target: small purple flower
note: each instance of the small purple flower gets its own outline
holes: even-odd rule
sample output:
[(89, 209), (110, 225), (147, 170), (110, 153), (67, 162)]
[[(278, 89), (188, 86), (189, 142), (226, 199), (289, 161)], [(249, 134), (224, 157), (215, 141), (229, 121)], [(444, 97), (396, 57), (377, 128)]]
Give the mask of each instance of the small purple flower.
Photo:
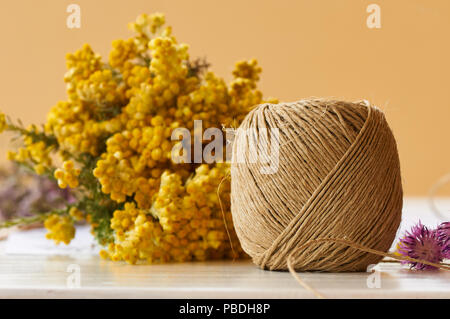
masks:
[[(438, 264), (443, 260), (442, 242), (439, 239), (438, 230), (430, 230), (419, 221), (419, 223), (411, 228), (410, 232), (406, 231), (404, 236), (402, 237), (397, 245), (397, 253), (404, 256), (407, 256), (412, 258), (424, 260)], [(422, 270), (429, 269), (436, 269), (436, 267), (417, 262), (402, 261), (402, 264), (410, 264), (412, 269)]]
[(439, 241), (440, 240), (442, 247), (442, 253), (444, 258), (450, 259), (450, 222), (444, 222), (439, 225), (437, 231)]

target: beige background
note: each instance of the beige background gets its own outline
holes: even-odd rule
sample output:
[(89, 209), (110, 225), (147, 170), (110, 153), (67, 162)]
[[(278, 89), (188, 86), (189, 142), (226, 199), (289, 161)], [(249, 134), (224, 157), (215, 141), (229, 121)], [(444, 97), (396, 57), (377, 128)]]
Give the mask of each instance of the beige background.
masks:
[[(277, 97), (285, 102), (311, 96), (340, 98), (350, 100), (367, 99), (384, 109), (397, 138), (401, 160), (406, 195), (426, 195), (432, 184), (441, 176), (450, 171), (450, 101), (449, 97), (450, 51), (449, 37), (450, 25), (450, 1), (446, 0), (315, 0), (229, 0), (225, 1), (205, 0), (181, 1), (133, 0), (124, 1), (100, 0), (39, 0), (1, 0), (0, 5), (0, 87), (1, 93), (0, 108), (15, 118), (22, 118), (25, 123), (44, 121), (47, 110), (66, 94), (62, 77), (65, 71), (65, 53), (76, 51), (85, 41), (105, 57), (113, 39), (130, 37), (127, 26), (139, 13), (164, 12), (179, 41), (191, 44), (190, 56), (207, 56), (217, 74), (229, 79), (234, 62), (240, 59), (256, 57), (263, 68), (261, 87), (265, 95)], [(381, 6), (382, 29), (368, 29), (366, 25), (366, 6), (374, 2)], [(66, 8), (71, 2), (81, 5), (81, 29), (67, 29), (66, 24)], [(3, 162), (8, 142), (7, 135), (0, 136), (0, 155)], [(450, 195), (450, 187), (441, 194)]]

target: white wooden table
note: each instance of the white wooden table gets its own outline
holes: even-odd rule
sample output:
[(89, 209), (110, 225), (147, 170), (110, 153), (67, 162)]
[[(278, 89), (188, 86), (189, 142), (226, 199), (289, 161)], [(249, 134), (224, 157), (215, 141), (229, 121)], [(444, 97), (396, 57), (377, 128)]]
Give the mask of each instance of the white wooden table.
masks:
[[(45, 240), (39, 241), (43, 230), (34, 230), (23, 234), (10, 236), (7, 241), (0, 242), (0, 298), (315, 298), (312, 294), (300, 286), (289, 273), (263, 271), (252, 265), (250, 261), (200, 262), (160, 265), (140, 265), (134, 266), (119, 262), (103, 261), (94, 253), (96, 249), (91, 249), (89, 237), (82, 235), (74, 245), (62, 251), (63, 247), (51, 251)], [(433, 271), (423, 272), (413, 271), (394, 263), (382, 263), (377, 266), (375, 273), (301, 273), (301, 278), (325, 296), (331, 298), (450, 298), (450, 271)], [(434, 226), (438, 221), (429, 209), (425, 201), (420, 199), (408, 199), (405, 203), (403, 227), (410, 225), (420, 218), (424, 224)], [(439, 202), (443, 210), (450, 211), (450, 199)]]

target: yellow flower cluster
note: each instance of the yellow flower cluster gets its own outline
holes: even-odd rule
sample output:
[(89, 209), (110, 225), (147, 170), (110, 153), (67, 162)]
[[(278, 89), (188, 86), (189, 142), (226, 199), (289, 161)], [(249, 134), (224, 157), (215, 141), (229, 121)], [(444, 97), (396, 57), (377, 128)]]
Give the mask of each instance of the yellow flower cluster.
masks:
[(156, 13), (152, 15), (142, 14), (137, 17), (136, 21), (129, 24), (129, 28), (139, 34), (144, 35), (149, 38), (159, 30), (165, 23), (165, 16), (160, 13)]
[(137, 34), (134, 40), (136, 44), (137, 50), (140, 52), (145, 52), (147, 49), (148, 42), (151, 37), (157, 34), (165, 23), (165, 19), (164, 14), (156, 13), (152, 15), (142, 14), (137, 17), (136, 21), (129, 24), (129, 29), (133, 31)]
[[(82, 188), (85, 196), (77, 206), (86, 212), (86, 219), (92, 223), (94, 233), (101, 232), (103, 240), (109, 242), (108, 248), (101, 253), (102, 257), (135, 263), (141, 260), (159, 262), (245, 257), (235, 234), (230, 211), (229, 165), (225, 163), (202, 164), (190, 163), (191, 158), (185, 158), (186, 163), (180, 164), (172, 162), (172, 150), (182, 142), (171, 139), (176, 128), (186, 128), (193, 137), (194, 133), (194, 120), (201, 120), (203, 129), (230, 126), (236, 127), (252, 107), (263, 102), (262, 94), (256, 86), (261, 70), (255, 60), (237, 62), (230, 84), (205, 69), (205, 65), (190, 60), (187, 45), (177, 42), (170, 27), (164, 27), (165, 19), (162, 14), (142, 15), (128, 26), (136, 35), (126, 40), (114, 40), (107, 64), (86, 44), (81, 49), (66, 57), (68, 70), (64, 78), (67, 88), (68, 99), (57, 103), (49, 112), (43, 133), (55, 139), (59, 153), (66, 162), (53, 173), (60, 187)], [(79, 209), (71, 208), (68, 217), (52, 216), (46, 222), (50, 238), (66, 242), (71, 234), (69, 225), (85, 216)], [(31, 158), (39, 165), (50, 166), (49, 147), (45, 144), (26, 142), (26, 149), (11, 157), (16, 160)], [(78, 181), (81, 172), (84, 182)], [(0, 130), (4, 121), (0, 116)], [(89, 211), (93, 207), (99, 211)], [(103, 235), (109, 231), (111, 235)]]
[(161, 117), (154, 117), (151, 122), (156, 125), (143, 128), (134, 128), (131, 132), (127, 130), (117, 133), (107, 140), (107, 152), (102, 155), (94, 172), (94, 176), (98, 178), (102, 186), (102, 191), (106, 194), (110, 194), (112, 199), (118, 202), (124, 202), (127, 196), (131, 196), (136, 192), (135, 199), (142, 207), (147, 207), (143, 202), (151, 200), (151, 195), (157, 190), (161, 173), (165, 162), (169, 161), (170, 151), (172, 146), (168, 139), (170, 136), (170, 130), (166, 129), (161, 125), (163, 120)]
[(76, 93), (77, 85), (80, 81), (88, 79), (92, 74), (101, 69), (102, 65), (101, 60), (101, 56), (94, 53), (91, 47), (86, 43), (81, 49), (77, 51), (73, 54), (67, 54), (66, 59), (66, 63), (68, 71), (65, 73), (64, 79), (67, 84), (67, 88), (69, 99), (77, 99)]
[(54, 175), (54, 176), (57, 180), (58, 184), (60, 188), (65, 188), (67, 187), (74, 188), (78, 187), (79, 184), (78, 177), (80, 174), (80, 169), (74, 167), (74, 165), (73, 161), (69, 160), (63, 163), (63, 169), (59, 168), (55, 170)]
[(235, 234), (229, 210), (229, 183), (224, 183), (220, 189), (220, 200), (217, 194), (217, 189), (228, 173), (229, 166), (223, 163), (211, 168), (205, 164), (198, 167), (193, 177), (184, 181), (179, 174), (166, 171), (162, 174), (160, 187), (150, 210), (140, 209), (133, 203), (126, 203), (124, 210), (116, 210), (110, 224), (115, 231), (116, 237), (115, 243), (110, 244), (107, 251), (102, 251), (101, 256), (105, 258), (109, 257), (113, 260), (124, 260), (130, 263), (134, 263), (141, 259), (153, 262), (201, 260), (221, 258), (236, 258), (244, 255)]
[(33, 137), (40, 133), (38, 129), (35, 125), (31, 125), (24, 131), (27, 131), (27, 134), (23, 136), (24, 147), (20, 148), (17, 152), (9, 151), (7, 155), (9, 160), (13, 160), (19, 163), (32, 163), (34, 169), (37, 174), (43, 174), (47, 168), (49, 168), (52, 164), (51, 153), (53, 149), (53, 145), (48, 145), (43, 141), (34, 141)]
[(46, 239), (52, 239), (57, 245), (61, 242), (65, 243), (66, 245), (70, 243), (70, 241), (74, 238), (75, 234), (75, 229), (73, 223), (73, 219), (69, 216), (60, 216), (56, 214), (52, 214), (45, 220), (44, 225), (48, 232), (46, 235)]
[(246, 79), (252, 82), (253, 86), (258, 80), (259, 82), (259, 74), (261, 73), (262, 69), (262, 68), (257, 65), (257, 63), (256, 59), (252, 59), (249, 61), (242, 61), (237, 63), (236, 66), (235, 70), (233, 71), (233, 75), (237, 78), (241, 78)]
[[(137, 48), (133, 38), (127, 40), (123, 40), (119, 39), (112, 42), (112, 49), (109, 56), (109, 63), (111, 67), (121, 69), (119, 70), (123, 71), (126, 65), (124, 64), (129, 60), (131, 60), (137, 57)], [(132, 64), (128, 65), (132, 67)]]
[(118, 88), (119, 84), (118, 79), (114, 77), (112, 71), (108, 69), (95, 71), (87, 80), (80, 80), (77, 85), (77, 95), (82, 100), (89, 103), (94, 103), (97, 107), (115, 104), (121, 104), (121, 100), (123, 95)]
[(80, 100), (70, 100), (66, 102), (59, 102), (56, 106), (52, 108), (47, 117), (47, 121), (45, 125), (45, 132), (52, 134), (57, 138), (61, 150), (69, 152), (73, 154), (85, 153), (89, 153), (93, 155), (97, 155), (99, 146), (98, 140), (102, 134), (105, 126), (94, 120), (89, 104)]
[(74, 220), (79, 221), (83, 220), (85, 218), (85, 214), (77, 208), (75, 207), (71, 207), (69, 211), (69, 214)]

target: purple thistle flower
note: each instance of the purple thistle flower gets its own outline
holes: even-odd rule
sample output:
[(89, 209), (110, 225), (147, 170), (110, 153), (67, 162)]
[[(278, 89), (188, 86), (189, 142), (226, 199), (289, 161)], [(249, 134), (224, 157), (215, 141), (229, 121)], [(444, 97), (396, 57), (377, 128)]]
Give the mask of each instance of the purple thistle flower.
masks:
[(440, 240), (442, 247), (442, 253), (444, 258), (450, 259), (450, 222), (444, 222), (439, 225), (437, 231), (439, 241)]
[[(424, 260), (439, 264), (443, 259), (442, 244), (438, 237), (439, 237), (437, 230), (430, 230), (419, 221), (419, 223), (411, 228), (410, 232), (406, 231), (404, 236), (402, 237), (397, 245), (397, 253), (401, 255), (410, 257), (412, 258)], [(412, 269), (422, 270), (429, 269), (436, 269), (436, 267), (417, 262), (402, 261), (402, 264), (410, 264)]]

